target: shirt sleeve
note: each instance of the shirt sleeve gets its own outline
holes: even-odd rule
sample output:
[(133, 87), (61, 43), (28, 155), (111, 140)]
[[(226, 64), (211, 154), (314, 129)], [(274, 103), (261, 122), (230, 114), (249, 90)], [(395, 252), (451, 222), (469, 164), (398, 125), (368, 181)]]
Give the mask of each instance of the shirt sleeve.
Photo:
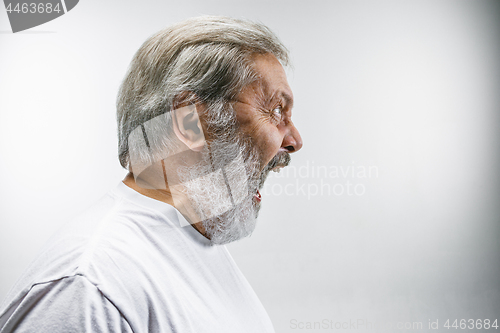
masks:
[(10, 315), (0, 333), (20, 333), (35, 332), (39, 333), (96, 332), (102, 333), (121, 332), (127, 333), (133, 332), (129, 324), (119, 311), (85, 276), (76, 275), (53, 281), (34, 285), (30, 290), (18, 303), (16, 308), (9, 311)]

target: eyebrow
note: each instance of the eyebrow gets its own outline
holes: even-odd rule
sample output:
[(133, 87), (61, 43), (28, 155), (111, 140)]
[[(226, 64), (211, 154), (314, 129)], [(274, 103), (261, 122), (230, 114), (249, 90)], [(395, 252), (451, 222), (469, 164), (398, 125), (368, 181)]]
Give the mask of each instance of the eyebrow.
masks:
[(293, 107), (293, 105), (294, 101), (292, 96), (286, 92), (285, 91), (281, 91), (275, 95), (274, 98), (276, 98), (277, 97), (282, 99), (285, 100), (286, 104), (288, 104), (288, 106), (291, 110)]

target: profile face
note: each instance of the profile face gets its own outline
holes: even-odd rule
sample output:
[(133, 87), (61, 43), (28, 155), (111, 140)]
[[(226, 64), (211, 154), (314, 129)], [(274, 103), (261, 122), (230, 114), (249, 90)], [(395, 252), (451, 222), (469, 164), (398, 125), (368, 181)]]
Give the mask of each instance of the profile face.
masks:
[(296, 152), (302, 148), (302, 139), (292, 120), (293, 95), (287, 80), (286, 74), (280, 62), (272, 54), (255, 54), (253, 66), (258, 75), (259, 79), (245, 88), (236, 98), (234, 108), (240, 131), (242, 135), (249, 137), (259, 154), (262, 172), (278, 154), (286, 154)]
[[(230, 142), (220, 140), (206, 129), (209, 149), (209, 159), (193, 168), (183, 178), (191, 180), (183, 182), (183, 193), (187, 194), (199, 216), (209, 217), (203, 220), (203, 225), (213, 243), (220, 244), (227, 243), (247, 236), (253, 232), (262, 200), (259, 190), (262, 186), (269, 172), (288, 165), (290, 159), (289, 154), (300, 150), (302, 146), (302, 139), (292, 120), (293, 95), (282, 66), (275, 56), (268, 54), (257, 54), (252, 57), (252, 65), (258, 79), (243, 89), (236, 97), (232, 106), (237, 127), (235, 135)], [(200, 171), (207, 167), (216, 170), (222, 170), (223, 176), (206, 178), (199, 176)], [(204, 170), (201, 174), (208, 174)]]

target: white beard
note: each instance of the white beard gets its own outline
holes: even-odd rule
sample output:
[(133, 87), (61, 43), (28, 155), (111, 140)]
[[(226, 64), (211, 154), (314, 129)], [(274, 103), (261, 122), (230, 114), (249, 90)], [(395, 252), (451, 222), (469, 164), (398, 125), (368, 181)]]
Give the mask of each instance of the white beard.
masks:
[[(256, 220), (261, 204), (255, 200), (255, 195), (263, 180), (259, 179), (260, 165), (257, 155), (248, 143), (238, 140), (229, 143), (218, 140), (210, 143), (210, 152), (205, 151), (203, 160), (193, 166), (181, 168), (178, 172), (179, 179), (183, 187), (183, 191), (201, 221), (206, 233), (206, 237), (210, 239), (212, 245), (219, 244), (225, 244), (251, 235), (256, 225)], [(189, 221), (195, 223), (200, 221)]]

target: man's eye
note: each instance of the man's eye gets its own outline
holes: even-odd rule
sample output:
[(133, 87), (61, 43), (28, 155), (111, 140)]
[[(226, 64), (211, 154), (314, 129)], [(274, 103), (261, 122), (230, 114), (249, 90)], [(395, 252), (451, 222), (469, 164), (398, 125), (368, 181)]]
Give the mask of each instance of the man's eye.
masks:
[(277, 106), (279, 107), (274, 108), (272, 112), (274, 117), (278, 118), (277, 119), (281, 120), (282, 116), (283, 110), (281, 106)]

